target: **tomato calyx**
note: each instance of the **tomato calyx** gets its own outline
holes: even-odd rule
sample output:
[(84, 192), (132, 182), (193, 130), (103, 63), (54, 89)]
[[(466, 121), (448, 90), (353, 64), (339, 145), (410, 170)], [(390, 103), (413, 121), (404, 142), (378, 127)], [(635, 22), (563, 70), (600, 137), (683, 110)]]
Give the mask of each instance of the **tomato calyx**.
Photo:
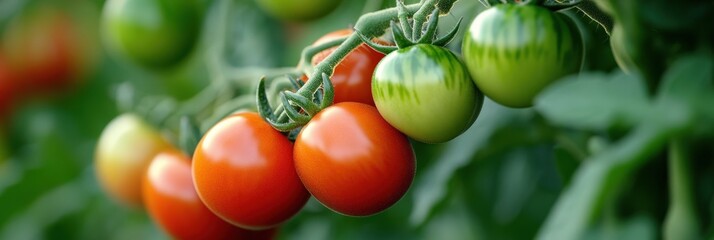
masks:
[[(262, 118), (277, 130), (283, 132), (288, 132), (307, 124), (316, 113), (332, 104), (334, 97), (334, 90), (331, 81), (326, 73), (322, 73), (322, 88), (318, 89), (307, 96), (301, 94), (297, 92), (287, 91), (283, 91), (280, 98), (281, 104), (275, 110), (271, 107), (267, 97), (265, 86), (265, 78), (261, 79), (258, 85), (257, 96), (257, 108)], [(295, 85), (300, 86), (298, 80), (288, 76)], [(321, 97), (314, 98), (314, 95), (320, 95)]]
[(454, 27), (445, 35), (441, 37), (436, 36), (439, 16), (439, 9), (435, 8), (429, 16), (425, 28), (422, 21), (417, 21), (417, 16), (412, 16), (412, 26), (410, 23), (406, 8), (403, 3), (398, 1), (398, 15), (399, 23), (392, 21), (390, 23), (396, 46), (389, 46), (381, 45), (372, 41), (357, 29), (358, 35), (364, 42), (375, 50), (385, 54), (388, 54), (398, 49), (402, 49), (419, 44), (429, 44), (443, 47), (447, 44), (455, 37), (463, 18), (460, 18)]
[[(372, 43), (371, 39), (384, 35), (387, 24), (401, 14), (403, 19), (407, 19), (406, 16), (412, 15), (413, 29), (422, 30), (430, 12), (436, 12), (430, 21), (437, 21), (439, 11), (447, 13), (456, 0), (426, 0), (416, 4), (405, 5), (399, 1), (399, 7), (380, 10), (361, 16), (355, 24), (355, 32), (345, 38), (328, 42), (323, 45), (304, 50), (299, 68), (303, 68), (307, 63), (305, 57), (324, 48), (325, 49), (339, 45), (335, 50), (314, 67), (313, 72), (305, 82), (297, 91), (283, 91), (279, 105), (274, 108), (269, 105), (264, 79), (261, 79), (257, 89), (256, 105), (262, 118), (275, 129), (281, 132), (288, 132), (306, 124), (312, 116), (313, 109), (319, 111), (332, 104), (334, 96), (334, 91), (329, 78), (335, 72), (335, 66), (347, 56), (350, 52), (358, 47), (363, 43), (370, 45)], [(415, 39), (429, 42), (433, 44), (445, 44), (452, 39), (458, 28), (458, 24), (452, 32), (441, 38), (435, 39), (435, 28), (428, 31), (412, 31), (411, 39)], [(428, 24), (434, 28), (438, 25), (435, 22)], [(414, 32), (418, 35), (416, 38)]]

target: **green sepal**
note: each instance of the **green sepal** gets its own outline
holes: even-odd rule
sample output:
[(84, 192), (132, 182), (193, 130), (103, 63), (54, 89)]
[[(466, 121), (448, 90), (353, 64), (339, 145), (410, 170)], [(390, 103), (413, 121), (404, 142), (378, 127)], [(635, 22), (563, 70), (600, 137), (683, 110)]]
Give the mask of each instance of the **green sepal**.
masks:
[(425, 32), (417, 41), (417, 43), (423, 44), (427, 44), (432, 42), (434, 40), (438, 24), (438, 20), (439, 16), (438, 17), (439, 10), (435, 8), (430, 16), (430, 17), (427, 23), (428, 24)]
[(447, 34), (436, 40), (431, 44), (433, 45), (440, 46), (444, 46), (450, 42), (456, 35), (458, 31), (460, 25), (463, 19), (464, 18), (459, 18), (458, 22), (457, 23), (453, 29)]
[(376, 51), (386, 55), (398, 49), (398, 47), (394, 46), (385, 46), (374, 42), (366, 36), (359, 31), (359, 30), (355, 29), (355, 31), (358, 36), (363, 42)]

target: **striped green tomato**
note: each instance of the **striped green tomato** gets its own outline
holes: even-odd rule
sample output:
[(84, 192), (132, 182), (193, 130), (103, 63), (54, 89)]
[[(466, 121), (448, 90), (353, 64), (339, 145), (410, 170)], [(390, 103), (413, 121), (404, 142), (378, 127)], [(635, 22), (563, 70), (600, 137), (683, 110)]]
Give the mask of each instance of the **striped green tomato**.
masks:
[(470, 78), (466, 69), (458, 57), (446, 49), (432, 45), (424, 44), (419, 44), (389, 53), (377, 66), (374, 73), (372, 83), (372, 91), (375, 104), (380, 114), (394, 127), (415, 140), (428, 143), (438, 143), (450, 140), (461, 134), (474, 122), (480, 111), (483, 101), (483, 96), (478, 90)]
[(464, 37), (462, 49), (466, 65), (475, 83), (486, 96), (503, 105), (511, 107), (528, 107), (532, 105), (533, 98), (550, 83), (564, 76), (578, 72), (581, 66), (583, 54), (582, 41), (578, 29), (570, 19), (563, 15), (558, 14), (539, 6), (525, 5), (502, 4), (491, 8), (479, 14), (474, 20)]

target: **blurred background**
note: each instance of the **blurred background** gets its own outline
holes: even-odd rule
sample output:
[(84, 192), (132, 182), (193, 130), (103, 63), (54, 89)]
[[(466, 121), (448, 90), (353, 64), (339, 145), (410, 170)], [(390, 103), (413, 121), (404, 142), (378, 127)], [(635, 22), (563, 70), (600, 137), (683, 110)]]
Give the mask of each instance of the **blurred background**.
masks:
[[(105, 2), (101, 0), (1, 0), (0, 5), (0, 239), (164, 239), (169, 238), (150, 219), (144, 210), (125, 206), (107, 196), (98, 185), (94, 169), (94, 151), (99, 135), (110, 120), (124, 112), (137, 112), (168, 136), (175, 136), (178, 123), (174, 112), (201, 101), (196, 97), (214, 81), (229, 81), (234, 90), (234, 97), (253, 90), (253, 86), (265, 69), (297, 66), (301, 50), (326, 33), (349, 27), (363, 14), (395, 5), (389, 0), (342, 1), (326, 15), (307, 21), (286, 20), (267, 12), (251, 0), (209, 0), (197, 1), (201, 13), (195, 46), (179, 62), (168, 68), (150, 69), (138, 65), (116, 53), (106, 39), (107, 29), (102, 20)], [(313, 200), (294, 218), (281, 227), (278, 237), (284, 239), (472, 239), (482, 238), (515, 239), (531, 238), (538, 230), (567, 180), (555, 173), (553, 144), (544, 137), (549, 128), (531, 109), (508, 109), (488, 101), (476, 124), (463, 135), (448, 143), (436, 145), (414, 143), (418, 161), (416, 179), (406, 196), (390, 209), (378, 215), (361, 218), (346, 217), (332, 212)], [(588, 55), (585, 70), (611, 71), (616, 68), (605, 33), (581, 14), (569, 12), (583, 27)], [(483, 9), (477, 0), (460, 0), (450, 15), (444, 17), (440, 24), (452, 27), (461, 16), (467, 24)], [(135, 40), (148, 45), (153, 40), (136, 33)], [(458, 53), (461, 37), (448, 46)], [(652, 227), (645, 216), (637, 222)]]

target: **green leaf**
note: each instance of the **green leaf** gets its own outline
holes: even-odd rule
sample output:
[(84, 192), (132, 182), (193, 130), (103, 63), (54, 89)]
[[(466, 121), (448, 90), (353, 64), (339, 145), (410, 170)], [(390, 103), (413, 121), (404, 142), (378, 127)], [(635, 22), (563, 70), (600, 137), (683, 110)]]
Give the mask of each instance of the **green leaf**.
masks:
[(699, 131), (696, 133), (706, 133), (710, 135), (714, 134), (714, 126), (710, 123), (714, 121), (714, 108), (710, 106), (714, 100), (714, 60), (711, 55), (701, 54), (696, 54), (683, 57), (676, 61), (665, 74), (657, 98), (657, 107), (661, 115), (660, 121), (675, 122), (693, 122), (688, 125), (696, 124), (694, 131)]
[(556, 124), (580, 129), (597, 130), (604, 130), (613, 127), (629, 127), (646, 120), (650, 110), (650, 106), (644, 84), (640, 78), (634, 75), (627, 75), (621, 72), (617, 72), (610, 75), (599, 73), (587, 73), (576, 76), (567, 77), (549, 87), (539, 95), (535, 101), (535, 108), (549, 120)]
[(683, 57), (673, 64), (663, 77), (663, 81), (658, 95), (659, 99), (672, 98), (684, 99), (694, 101), (699, 99), (706, 95), (711, 95), (714, 91), (714, 64), (711, 56), (700, 54)]
[[(486, 149), (489, 145), (490, 139), (501, 130), (510, 128), (514, 119), (523, 118), (529, 115), (529, 111), (511, 109), (502, 107), (487, 99), (484, 104), (483, 109), (475, 124), (460, 136), (451, 141), (445, 143), (445, 147), (435, 159), (435, 164), (429, 168), (420, 173), (422, 176), (419, 180), (415, 182), (412, 188), (414, 199), (414, 204), (410, 220), (413, 225), (420, 225), (426, 221), (436, 205), (445, 199), (448, 189), (448, 184), (457, 170), (462, 168), (470, 163), (478, 152)], [(420, 162), (426, 159), (419, 159)]]
[(569, 188), (562, 194), (540, 232), (538, 238), (551, 240), (566, 239), (579, 239), (583, 237), (592, 222), (602, 210), (606, 202), (615, 196), (621, 186), (625, 184), (633, 173), (665, 145), (670, 137), (677, 132), (675, 128), (668, 128), (653, 124), (648, 124), (639, 127), (626, 137), (605, 151), (592, 157), (584, 162), (578, 170)]
[(559, 177), (564, 186), (569, 185), (573, 174), (576, 170), (579, 165), (578, 159), (574, 156), (568, 151), (561, 146), (556, 146), (554, 150), (554, 157), (556, 162), (556, 166)]

